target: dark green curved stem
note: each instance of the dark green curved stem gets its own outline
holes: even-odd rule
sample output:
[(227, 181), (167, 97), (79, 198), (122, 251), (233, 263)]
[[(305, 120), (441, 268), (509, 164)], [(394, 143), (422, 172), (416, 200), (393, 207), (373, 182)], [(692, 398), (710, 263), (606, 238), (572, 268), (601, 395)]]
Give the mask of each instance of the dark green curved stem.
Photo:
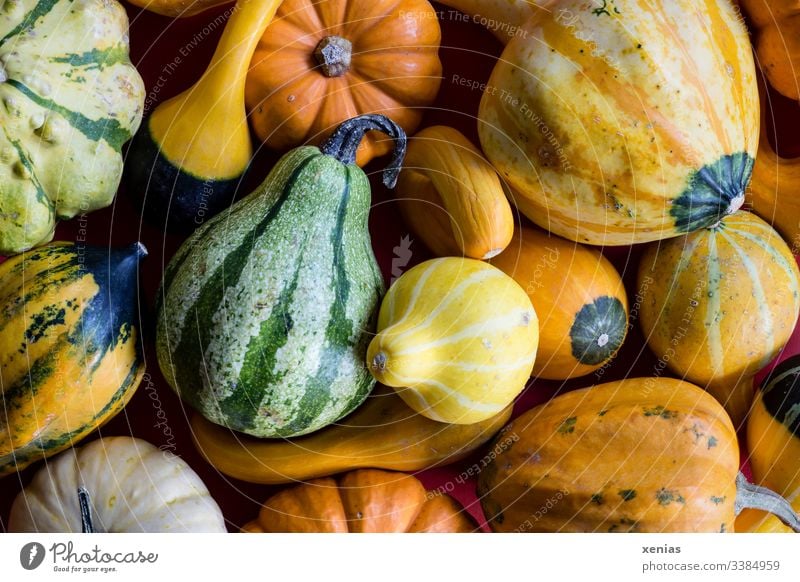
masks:
[(85, 487), (78, 487), (78, 494), (81, 517), (82, 529), (82, 533), (96, 533), (91, 514), (90, 498), (88, 492)]
[(737, 476), (736, 480), (737, 492), (734, 506), (736, 516), (745, 508), (757, 509), (773, 514), (785, 525), (800, 534), (800, 518), (794, 511), (790, 503), (781, 496), (767, 488), (750, 483), (741, 472)]
[(386, 116), (377, 114), (367, 114), (352, 118), (340, 124), (329, 138), (319, 147), (323, 154), (330, 155), (346, 165), (351, 165), (355, 164), (357, 149), (364, 135), (369, 131), (380, 131), (386, 134), (394, 140), (394, 152), (390, 162), (383, 172), (383, 182), (387, 188), (394, 188), (404, 159), (407, 147), (407, 138), (403, 129)]

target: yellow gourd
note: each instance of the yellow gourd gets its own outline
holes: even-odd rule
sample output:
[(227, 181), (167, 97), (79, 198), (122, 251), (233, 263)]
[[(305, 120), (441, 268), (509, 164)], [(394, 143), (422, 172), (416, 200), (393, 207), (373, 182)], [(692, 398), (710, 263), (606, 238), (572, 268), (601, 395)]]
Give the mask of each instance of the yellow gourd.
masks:
[(378, 381), (394, 388), (409, 406), (426, 417), (443, 422), (462, 424), (479, 422), (499, 413), (523, 390), (532, 370), (538, 345), (538, 320), (530, 299), (518, 283), (497, 268), (477, 260), (451, 257), (431, 260), (414, 267), (398, 279), (388, 292), (381, 305), (377, 334), (370, 344), (367, 355), (367, 365)]
[(470, 141), (457, 130), (444, 126), (432, 126), (420, 131), (410, 140), (402, 171), (398, 179), (397, 192), (400, 209), (407, 224), (436, 256), (464, 256), (477, 259), (488, 259), (497, 255), (508, 246), (514, 232), (514, 218), (511, 207), (495, 170)]

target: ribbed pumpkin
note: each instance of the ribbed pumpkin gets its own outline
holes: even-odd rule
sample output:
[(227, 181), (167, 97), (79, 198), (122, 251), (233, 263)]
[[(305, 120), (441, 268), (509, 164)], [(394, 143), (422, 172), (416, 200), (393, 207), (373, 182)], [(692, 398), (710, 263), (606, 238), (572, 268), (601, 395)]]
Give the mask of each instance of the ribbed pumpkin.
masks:
[(755, 45), (759, 63), (771, 85), (782, 94), (794, 100), (800, 100), (800, 83), (797, 78), (800, 73), (800, 0), (740, 0), (740, 4), (745, 10), (754, 29)]
[[(779, 364), (763, 381), (755, 399), (747, 421), (747, 443), (754, 480), (787, 497), (800, 514), (800, 356), (796, 355)], [(737, 518), (737, 531), (766, 532), (787, 532), (792, 531), (774, 517), (754, 510), (750, 510)]]
[[(435, 98), (441, 82), (441, 64), (438, 54), (441, 33), (436, 14), (427, 0), (372, 0), (368, 2), (284, 0), (274, 20), (264, 33), (253, 56), (246, 86), (246, 101), (253, 129), (258, 137), (273, 149), (284, 150), (303, 144), (319, 144), (343, 121), (361, 114), (384, 114), (410, 133), (417, 128), (424, 110)], [(377, 134), (370, 134), (359, 147), (357, 161), (360, 165), (391, 150), (393, 144)]]
[(114, 0), (12, 0), (4, 2), (0, 22), (0, 132), (0, 255), (18, 253), (52, 240), (57, 219), (65, 219), (110, 205), (117, 191), (123, 168), (122, 147), (136, 131), (141, 121), (145, 91), (143, 80), (129, 59), (128, 20), (124, 7)]
[(767, 505), (800, 528), (800, 522), (785, 501), (747, 483), (739, 474), (739, 451), (734, 428), (725, 411), (712, 396), (690, 383), (666, 378), (633, 378), (566, 393), (526, 412), (509, 424), (497, 437), (497, 455), (479, 475), (478, 494), (492, 530), (502, 532), (733, 532), (735, 514), (742, 506)]
[[(101, 438), (82, 447), (64, 452), (38, 471), (31, 482), (14, 500), (9, 521), (9, 532), (78, 533), (89, 525), (93, 533), (132, 532), (166, 533), (191, 532), (224, 533), (226, 529), (222, 513), (200, 478), (184, 460), (143, 440), (122, 436)], [(83, 490), (84, 505), (80, 501), (78, 490)]]
[(800, 274), (791, 251), (776, 231), (755, 215), (744, 211), (724, 218), (716, 227), (699, 230), (686, 236), (650, 246), (643, 254), (639, 268), (639, 291), (641, 298), (640, 323), (649, 345), (662, 364), (691, 381), (705, 387), (723, 403), (737, 426), (742, 423), (753, 399), (752, 376), (777, 355), (789, 339), (800, 311)]
[(378, 321), (378, 332), (367, 349), (367, 366), (379, 383), (393, 387), (411, 408), (433, 420), (462, 424), (479, 422), (500, 413), (524, 389), (535, 360), (538, 340), (538, 323), (536, 313), (525, 291), (511, 278), (495, 267), (477, 260), (452, 257), (426, 261), (406, 272), (392, 285), (381, 304)]
[(198, 414), (191, 419), (191, 433), (196, 448), (215, 469), (231, 477), (252, 483), (273, 484), (288, 483), (331, 475), (360, 468), (375, 468), (402, 471), (416, 471), (456, 462), (477, 450), (497, 433), (511, 417), (511, 405), (485, 421), (471, 424), (443, 424), (416, 413), (390, 388), (378, 385), (364, 403), (343, 420), (307, 436), (291, 439), (259, 439), (236, 433), (208, 421)]
[(18, 255), (0, 264), (0, 385), (2, 389), (2, 407), (0, 411), (0, 475), (22, 469), (40, 458), (50, 456), (76, 443), (121, 410), (134, 393), (144, 373), (137, 319), (136, 287), (139, 260), (147, 253), (140, 243), (121, 250), (64, 243), (52, 243), (41, 248)]
[(516, 280), (529, 296), (539, 319), (539, 347), (532, 374), (543, 379), (561, 380), (585, 375), (605, 365), (613, 358), (625, 339), (628, 329), (628, 303), (622, 280), (615, 268), (600, 252), (523, 225), (517, 229), (509, 246), (503, 253), (491, 260), (492, 264)]
[(535, 10), (524, 31), (508, 43), (487, 84), (497, 90), (484, 92), (479, 111), (479, 134), (484, 153), (516, 191), (513, 200), (521, 212), (543, 228), (574, 241), (600, 245), (620, 245), (663, 239), (709, 226), (741, 206), (758, 144), (758, 93), (748, 33), (728, 0), (617, 0), (612, 4), (565, 0), (552, 10)]
[(475, 531), (477, 526), (467, 512), (453, 499), (446, 495), (427, 493), (421, 482), (411, 475), (370, 469), (365, 469), (344, 474), (336, 480), (332, 478), (319, 479), (293, 487), (278, 493), (267, 500), (260, 511), (258, 519), (246, 524), (243, 530), (252, 533), (273, 532), (310, 533), (462, 533)]
[(509, 245), (514, 229), (514, 219), (510, 205), (495, 170), (472, 143), (456, 129), (444, 126), (432, 126), (422, 130), (409, 140), (408, 150), (396, 189), (400, 209), (403, 217), (414, 233), (436, 256), (464, 256), (477, 259), (488, 259), (498, 254)]

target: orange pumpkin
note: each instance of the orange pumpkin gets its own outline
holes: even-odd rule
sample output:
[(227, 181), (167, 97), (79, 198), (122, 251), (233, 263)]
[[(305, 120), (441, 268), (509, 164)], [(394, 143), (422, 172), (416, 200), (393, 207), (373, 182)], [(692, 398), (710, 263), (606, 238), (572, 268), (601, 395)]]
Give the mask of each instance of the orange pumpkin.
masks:
[(330, 478), (322, 478), (284, 490), (269, 498), (263, 506), (257, 519), (245, 525), (243, 531), (251, 533), (277, 532), (302, 533), (458, 533), (475, 531), (478, 527), (467, 512), (451, 497), (427, 492), (422, 484), (412, 475), (371, 469), (348, 472), (337, 480)]
[(783, 95), (795, 100), (800, 99), (800, 84), (797, 79), (800, 72), (800, 0), (741, 0), (740, 3), (748, 15), (755, 33), (755, 46), (759, 63), (772, 86)]
[[(361, 114), (380, 113), (390, 117), (410, 134), (419, 125), (424, 107), (434, 101), (441, 82), (441, 64), (438, 55), (441, 34), (436, 14), (427, 0), (373, 0), (369, 2), (350, 2), (337, 0), (315, 3), (304, 0), (286, 0), (265, 32), (253, 57), (246, 85), (246, 101), (255, 134), (271, 148), (285, 150), (304, 143), (319, 144), (339, 123)], [(374, 157), (389, 152), (393, 143), (372, 132), (362, 143), (358, 151), (357, 162), (361, 166)]]

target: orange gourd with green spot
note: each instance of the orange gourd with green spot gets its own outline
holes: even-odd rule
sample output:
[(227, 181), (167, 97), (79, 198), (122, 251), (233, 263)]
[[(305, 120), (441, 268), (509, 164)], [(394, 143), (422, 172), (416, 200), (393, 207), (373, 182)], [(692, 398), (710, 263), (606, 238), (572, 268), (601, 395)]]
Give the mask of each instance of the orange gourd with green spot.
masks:
[(687, 382), (665, 378), (637, 378), (608, 383), (567, 393), (526, 412), (506, 426), (496, 438), (493, 450), (499, 453), (479, 475), (478, 492), (486, 518), (495, 532), (731, 532), (736, 513), (744, 506), (768, 507), (800, 529), (800, 522), (784, 499), (750, 484), (739, 475), (739, 449), (733, 425), (721, 405), (705, 391)]

